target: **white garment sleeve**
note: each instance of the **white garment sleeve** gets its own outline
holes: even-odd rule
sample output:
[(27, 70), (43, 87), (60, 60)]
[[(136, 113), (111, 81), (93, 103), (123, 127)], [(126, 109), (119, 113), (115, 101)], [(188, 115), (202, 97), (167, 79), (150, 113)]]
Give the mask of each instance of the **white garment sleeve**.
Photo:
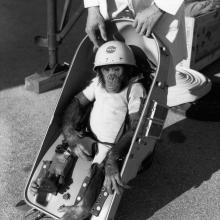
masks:
[(128, 107), (128, 113), (130, 114), (138, 112), (140, 108), (142, 101), (142, 99), (146, 96), (145, 89), (143, 87), (140, 83), (134, 83), (132, 86), (129, 96)]
[(93, 101), (95, 98), (95, 90), (97, 86), (98, 80), (96, 76), (87, 87), (82, 91), (83, 93), (89, 101)]
[(175, 15), (184, 1), (185, 0), (167, 0), (169, 1), (163, 0), (154, 0), (155, 3), (157, 7), (158, 7), (162, 10), (170, 14)]
[(95, 6), (99, 6), (99, 1), (97, 0), (84, 0), (84, 7), (86, 8)]

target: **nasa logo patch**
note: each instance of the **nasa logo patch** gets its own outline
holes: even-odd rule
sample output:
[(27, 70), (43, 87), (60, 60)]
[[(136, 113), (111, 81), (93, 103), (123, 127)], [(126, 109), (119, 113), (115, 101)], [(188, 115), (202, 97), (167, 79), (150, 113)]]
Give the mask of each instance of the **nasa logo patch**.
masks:
[(109, 53), (114, 53), (116, 51), (116, 47), (114, 46), (110, 46), (106, 48), (106, 52)]

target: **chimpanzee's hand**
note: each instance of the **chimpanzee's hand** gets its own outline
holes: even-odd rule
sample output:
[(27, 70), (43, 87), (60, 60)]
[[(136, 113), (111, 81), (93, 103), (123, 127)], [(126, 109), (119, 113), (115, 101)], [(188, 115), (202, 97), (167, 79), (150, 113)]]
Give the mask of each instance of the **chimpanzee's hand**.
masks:
[(78, 132), (70, 126), (66, 126), (64, 130), (64, 134), (65, 140), (68, 144), (70, 147), (74, 147), (77, 141), (79, 140), (80, 136), (79, 132)]
[(38, 180), (32, 182), (30, 188), (30, 192), (33, 194), (31, 195), (35, 195), (39, 192), (38, 191), (40, 184), (40, 178), (36, 179)]
[(120, 194), (120, 187), (124, 188), (128, 188), (130, 187), (122, 182), (119, 170), (118, 165), (116, 160), (112, 158), (107, 158), (105, 165), (105, 175), (104, 186), (107, 190), (109, 194), (112, 194), (114, 190), (117, 194)]
[(84, 205), (80, 203), (79, 205), (75, 206), (66, 206), (64, 205), (58, 208), (58, 211), (61, 212), (65, 212), (65, 213), (60, 220), (81, 220), (85, 219), (90, 215), (91, 215), (89, 211), (90, 211), (90, 210), (82, 206)]
[(92, 161), (92, 156), (89, 151), (85, 148), (83, 144), (77, 143), (76, 145), (72, 150), (75, 155), (80, 158), (84, 160), (90, 161), (91, 159)]

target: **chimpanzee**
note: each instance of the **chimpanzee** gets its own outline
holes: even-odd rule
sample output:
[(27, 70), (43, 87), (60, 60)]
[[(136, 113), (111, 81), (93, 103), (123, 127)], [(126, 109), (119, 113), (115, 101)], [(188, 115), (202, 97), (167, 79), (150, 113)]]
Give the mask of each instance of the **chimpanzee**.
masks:
[[(65, 213), (61, 220), (78, 220), (87, 218), (90, 214), (90, 210), (98, 195), (102, 187), (106, 187), (108, 193), (112, 194), (113, 192), (120, 193), (120, 187), (129, 187), (122, 182), (120, 175), (120, 162), (125, 157), (130, 144), (142, 110), (144, 100), (146, 96), (146, 92), (143, 86), (139, 81), (141, 77), (137, 67), (134, 55), (130, 47), (124, 43), (119, 41), (110, 41), (103, 44), (98, 50), (95, 57), (94, 70), (97, 74), (86, 88), (75, 96), (65, 110), (62, 119), (62, 131), (65, 143), (68, 145), (68, 154), (65, 150), (66, 155), (73, 155), (73, 158), (80, 158), (86, 160), (92, 160), (90, 176), (90, 182), (82, 200), (77, 204), (70, 206), (63, 206), (58, 210)], [(64, 153), (56, 152), (52, 162), (52, 166), (48, 172), (59, 176), (61, 183), (64, 179), (62, 169), (68, 163)], [(86, 112), (90, 108), (87, 126), (82, 127)], [(32, 185), (32, 190), (36, 193), (39, 186), (35, 181)]]

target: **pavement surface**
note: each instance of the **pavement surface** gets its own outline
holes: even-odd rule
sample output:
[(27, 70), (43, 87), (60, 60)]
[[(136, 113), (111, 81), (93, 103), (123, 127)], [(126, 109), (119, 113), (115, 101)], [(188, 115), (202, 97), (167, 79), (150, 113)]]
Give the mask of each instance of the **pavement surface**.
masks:
[[(34, 45), (33, 40), (35, 35), (45, 34), (46, 28), (46, 8), (45, 1), (3, 0), (0, 4), (0, 27), (1, 31), (0, 42), (0, 184), (0, 220), (23, 220), (25, 210), (15, 208), (15, 204), (23, 199), (23, 191), (36, 155), (39, 150), (61, 91), (59, 88), (39, 95), (24, 89), (24, 78), (44, 68), (47, 63), (47, 51)], [(154, 220), (220, 220), (220, 121), (217, 112), (211, 119), (203, 116), (208, 114), (205, 109), (200, 117), (192, 117), (192, 114), (186, 115), (170, 111), (166, 123), (166, 127), (160, 141), (157, 146), (152, 166), (130, 183), (131, 187), (124, 195), (116, 216), (116, 220), (143, 220), (147, 219)], [(83, 17), (81, 22), (76, 29), (71, 32), (63, 44), (60, 53), (60, 61), (70, 62), (76, 47), (83, 32), (83, 25), (85, 17)], [(220, 71), (220, 60), (201, 71), (212, 79), (214, 79), (213, 75)], [(220, 100), (218, 96), (216, 103)]]

